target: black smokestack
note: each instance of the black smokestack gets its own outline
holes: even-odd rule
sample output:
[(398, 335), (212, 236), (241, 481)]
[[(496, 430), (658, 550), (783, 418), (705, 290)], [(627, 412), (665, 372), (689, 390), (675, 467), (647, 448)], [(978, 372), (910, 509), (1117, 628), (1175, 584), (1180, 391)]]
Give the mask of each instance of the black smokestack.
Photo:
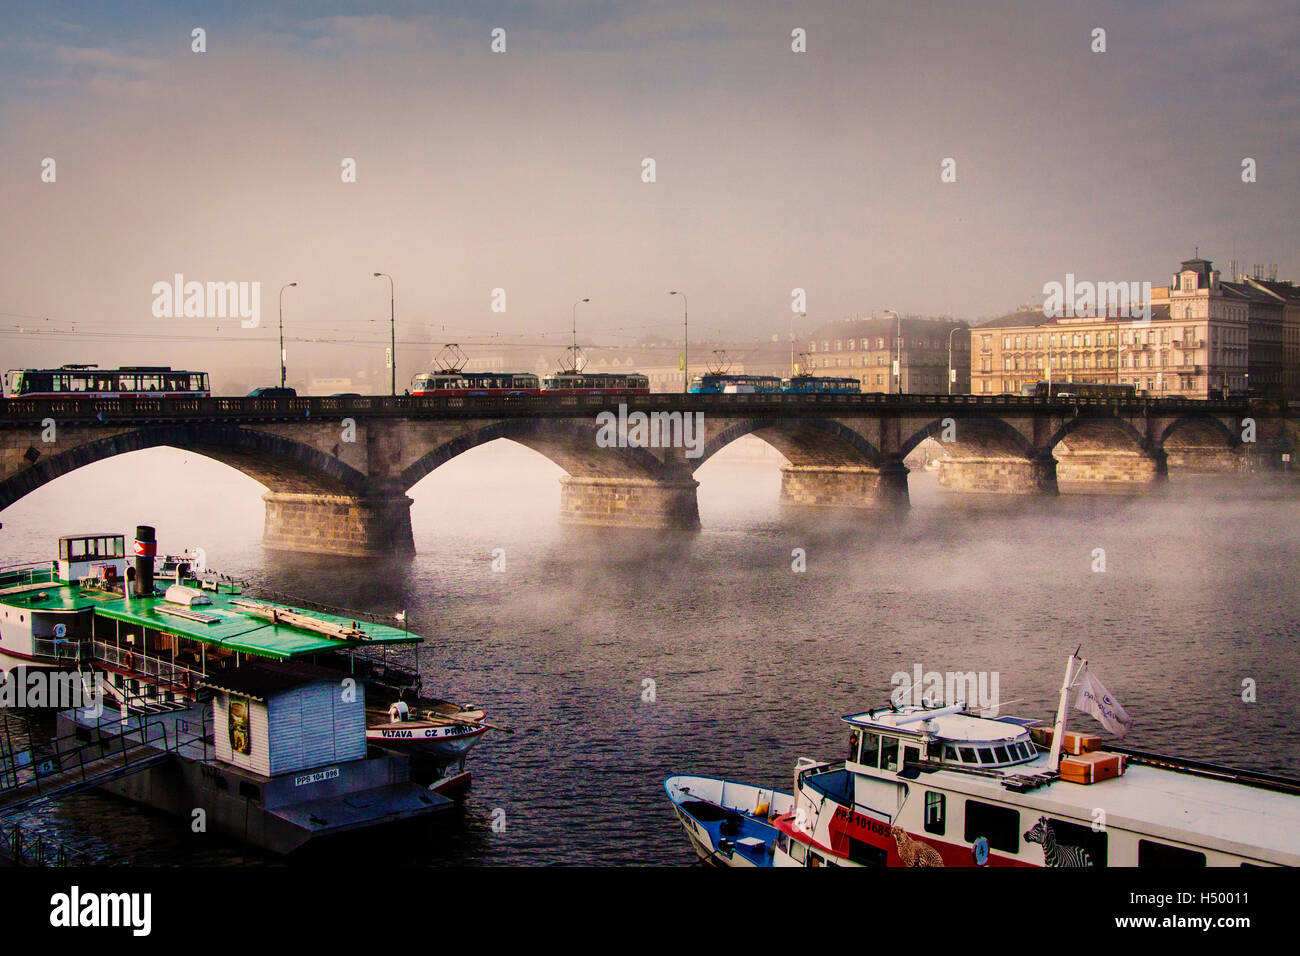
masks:
[(156, 549), (155, 529), (151, 526), (137, 526), (134, 545), (136, 580), (136, 593), (140, 596), (147, 597), (152, 596), (154, 589), (153, 584), (154, 560)]

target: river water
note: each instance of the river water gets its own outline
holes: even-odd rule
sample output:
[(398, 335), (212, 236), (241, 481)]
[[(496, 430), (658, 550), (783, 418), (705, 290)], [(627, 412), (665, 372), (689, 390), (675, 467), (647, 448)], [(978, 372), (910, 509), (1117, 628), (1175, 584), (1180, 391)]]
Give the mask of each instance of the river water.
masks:
[[(209, 565), (307, 599), (388, 614), (407, 608), (411, 628), (429, 639), (422, 657), (426, 692), (481, 704), (514, 734), (490, 733), (471, 755), (474, 784), (463, 807), (430, 826), (368, 836), (321, 852), (325, 857), (441, 864), (689, 864), (695, 859), (665, 799), (661, 781), (674, 773), (714, 775), (788, 789), (797, 757), (842, 758), (848, 735), (838, 717), (887, 701), (894, 672), (996, 671), (1003, 713), (1049, 718), (1067, 655), (1077, 647), (1135, 720), (1130, 746), (1295, 776), (1300, 750), (1300, 624), (1296, 580), (1300, 562), (1300, 497), (1295, 488), (1255, 481), (1172, 483), (1166, 494), (1138, 497), (1084, 495), (974, 502), (941, 494), (931, 473), (911, 474), (912, 508), (902, 520), (792, 521), (780, 513), (778, 462), (723, 452), (698, 472), (702, 532), (681, 536), (578, 531), (557, 526), (560, 469), (520, 446), (501, 440), (453, 460), (411, 490), (417, 555), (412, 561), (364, 561), (284, 555), (261, 549), (262, 486), (218, 463), (178, 450), (153, 448), (79, 470), (39, 490), (0, 514), (0, 564), (49, 558), (58, 535), (156, 526), (161, 551), (204, 547)], [(272, 860), (162, 815), (104, 795), (83, 794), (24, 816), (22, 822), (103, 863), (221, 865)], [(1255, 702), (1243, 702), (1243, 681), (1254, 681)]]

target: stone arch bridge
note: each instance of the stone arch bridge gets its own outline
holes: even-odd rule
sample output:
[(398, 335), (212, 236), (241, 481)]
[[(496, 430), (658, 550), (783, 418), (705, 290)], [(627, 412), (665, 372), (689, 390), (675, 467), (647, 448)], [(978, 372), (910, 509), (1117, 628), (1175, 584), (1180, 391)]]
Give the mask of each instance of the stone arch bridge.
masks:
[(663, 528), (699, 526), (694, 471), (732, 441), (751, 433), (773, 445), (788, 459), (782, 478), (782, 501), (796, 507), (874, 510), (908, 505), (906, 456), (929, 437), (938, 443), (941, 485), (950, 491), (1021, 495), (1056, 494), (1058, 479), (1145, 486), (1163, 481), (1169, 472), (1236, 472), (1261, 448), (1294, 447), (1295, 423), (1280, 406), (1245, 402), (1075, 400), (1067, 402), (1007, 396), (755, 395), (361, 397), (0, 400), (0, 510), (69, 471), (123, 453), (156, 446), (180, 447), (226, 463), (267, 486), (264, 542), (271, 547), (323, 553), (370, 555), (413, 551), (408, 490), (442, 463), (489, 441), (504, 437), (533, 449), (564, 469), (560, 519), (569, 523)]

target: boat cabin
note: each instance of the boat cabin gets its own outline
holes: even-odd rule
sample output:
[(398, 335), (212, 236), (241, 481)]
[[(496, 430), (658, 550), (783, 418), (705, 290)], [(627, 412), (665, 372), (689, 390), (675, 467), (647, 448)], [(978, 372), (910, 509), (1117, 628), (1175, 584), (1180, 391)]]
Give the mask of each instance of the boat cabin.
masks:
[(1003, 770), (1037, 760), (1040, 755), (1029, 730), (1040, 721), (1011, 717), (987, 718), (966, 714), (964, 704), (950, 707), (931, 708), (908, 706), (875, 710), (842, 718), (852, 727), (849, 761), (866, 770), (883, 770), (911, 778), (922, 769), (977, 770)]
[(60, 537), (58, 543), (58, 557), (56, 561), (56, 575), (59, 580), (67, 582), (77, 582), (89, 577), (107, 581), (122, 580), (126, 577), (125, 535), (106, 533)]
[(345, 682), (338, 672), (300, 662), (265, 663), (253, 661), (202, 681), (200, 685), (213, 691), (213, 740), (218, 760), (250, 772), (270, 777), (363, 758), (367, 751), (364, 682)]

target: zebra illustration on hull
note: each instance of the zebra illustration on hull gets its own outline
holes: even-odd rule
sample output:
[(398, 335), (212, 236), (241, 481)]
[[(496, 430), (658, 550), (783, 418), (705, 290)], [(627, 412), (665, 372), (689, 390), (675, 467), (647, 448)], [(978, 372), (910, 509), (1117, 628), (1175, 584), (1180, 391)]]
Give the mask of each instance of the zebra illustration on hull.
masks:
[(1048, 867), (1091, 867), (1095, 865), (1087, 851), (1078, 847), (1064, 846), (1057, 844), (1054, 832), (1047, 817), (1040, 817), (1035, 826), (1023, 835), (1027, 843), (1037, 843), (1043, 846), (1045, 862)]

